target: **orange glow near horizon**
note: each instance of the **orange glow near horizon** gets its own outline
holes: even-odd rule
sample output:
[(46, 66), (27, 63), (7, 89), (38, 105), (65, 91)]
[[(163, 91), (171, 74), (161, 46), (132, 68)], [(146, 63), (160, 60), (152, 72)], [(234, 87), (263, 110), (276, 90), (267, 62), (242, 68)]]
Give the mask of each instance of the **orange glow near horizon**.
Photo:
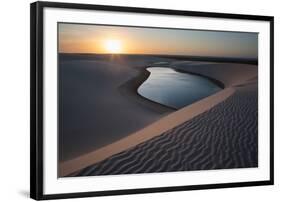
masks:
[(117, 26), (95, 25), (73, 24), (67, 24), (61, 23), (58, 30), (59, 34), (59, 53), (85, 53), (108, 54), (156, 54), (179, 55), (208, 56), (231, 57), (246, 57), (253, 58), (257, 57), (258, 49), (258, 35), (254, 33), (221, 32), (211, 31), (183, 30), (170, 29), (148, 28)]

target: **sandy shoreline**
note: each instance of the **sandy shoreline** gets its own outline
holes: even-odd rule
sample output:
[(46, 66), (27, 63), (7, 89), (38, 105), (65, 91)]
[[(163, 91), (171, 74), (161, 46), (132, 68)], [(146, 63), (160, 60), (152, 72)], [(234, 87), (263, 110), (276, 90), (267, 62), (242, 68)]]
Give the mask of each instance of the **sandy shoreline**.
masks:
[(176, 110), (172, 108), (153, 101), (146, 98), (138, 94), (137, 90), (142, 83), (149, 77), (150, 73), (149, 70), (148, 72), (144, 66), (143, 69), (139, 69), (139, 74), (135, 77), (126, 82), (120, 86), (118, 88), (121, 94), (125, 96), (133, 102), (137, 103), (141, 105), (144, 105), (144, 107), (148, 108), (151, 110), (156, 111), (160, 113), (170, 113)]
[[(145, 74), (144, 68), (139, 70), (142, 74), (137, 74), (134, 78), (129, 80), (124, 84), (120, 85), (119, 89), (122, 95), (129, 98), (130, 102), (135, 102), (140, 105), (147, 107), (160, 113), (166, 114), (166, 116), (139, 130), (115, 142), (88, 153), (69, 160), (61, 162), (59, 168), (59, 176), (64, 176), (72, 174), (75, 176), (113, 174), (136, 173), (149, 172), (145, 169), (136, 171), (128, 169), (123, 170), (116, 167), (114, 172), (110, 169), (104, 169), (104, 174), (100, 169), (107, 166), (120, 166), (117, 162), (129, 163), (123, 161), (126, 156), (137, 155), (142, 155), (147, 156), (146, 151), (139, 145), (150, 145), (153, 141), (157, 148), (154, 152), (158, 151), (159, 147), (161, 148), (161, 138), (167, 137), (171, 134), (177, 134), (178, 128), (202, 115), (207, 113), (207, 117), (198, 120), (198, 124), (204, 119), (219, 118), (215, 112), (209, 113), (211, 111), (216, 108), (220, 108), (216, 111), (222, 110), (221, 103), (228, 103), (236, 97), (241, 95), (240, 91), (249, 87), (257, 85), (257, 71), (255, 65), (240, 64), (212, 63), (206, 62), (200, 66), (197, 62), (183, 61), (172, 61), (169, 66), (180, 72), (188, 72), (206, 77), (227, 88), (213, 95), (203, 99), (193, 104), (174, 112), (170, 109), (164, 106), (159, 105), (148, 100), (140, 98), (133, 93), (142, 81), (146, 79), (149, 75)], [(252, 96), (258, 95), (255, 87), (250, 90)], [(192, 170), (192, 168), (181, 167), (172, 171), (183, 170)], [(186, 129), (181, 135), (189, 133), (190, 129), (188, 123)], [(148, 168), (159, 172), (164, 172), (156, 166), (155, 168)], [(234, 109), (232, 113), (241, 110), (243, 106)], [(153, 164), (153, 157), (145, 159)], [(174, 147), (179, 146), (180, 142), (175, 142)], [(206, 133), (199, 128), (197, 132)], [(189, 134), (194, 139), (196, 136)], [(197, 155), (202, 155), (199, 151)], [(239, 104), (243, 105), (244, 101)], [(172, 114), (167, 115), (167, 112)], [(234, 123), (231, 123), (231, 128)], [(223, 136), (228, 135), (223, 133)], [(211, 169), (207, 167), (204, 169)], [(79, 173), (75, 171), (80, 170)], [(158, 138), (160, 140), (154, 140)], [(169, 149), (169, 147), (164, 149)]]

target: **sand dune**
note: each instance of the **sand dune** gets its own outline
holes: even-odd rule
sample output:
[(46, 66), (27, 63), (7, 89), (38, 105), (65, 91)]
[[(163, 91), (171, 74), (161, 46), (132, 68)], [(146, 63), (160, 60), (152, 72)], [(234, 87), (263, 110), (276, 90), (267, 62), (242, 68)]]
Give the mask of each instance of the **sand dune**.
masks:
[(211, 109), (188, 121), (152, 139), (123, 152), (119, 153), (96, 164), (88, 167), (78, 172), (74, 173), (74, 176), (97, 175), (106, 175), (163, 172), (216, 169), (239, 168), (258, 167), (257, 151), (258, 153), (257, 108), (258, 99), (257, 96), (257, 85), (246, 85), (248, 86), (238, 88), (235, 94)]
[(81, 156), (77, 158), (67, 161), (61, 163), (59, 171), (62, 176), (69, 174), (74, 171), (78, 170), (79, 168), (83, 168), (89, 165), (89, 164), (93, 164), (103, 160), (111, 156), (133, 147), (139, 144), (149, 140), (155, 137), (160, 135), (166, 131), (175, 127), (187, 120), (191, 119), (204, 112), (208, 110), (233, 94), (234, 90), (232, 88), (228, 88), (200, 101), (188, 106), (169, 115), (168, 115), (160, 120), (155, 122), (148, 126), (120, 140), (89, 153)]
[[(70, 160), (102, 147), (113, 142), (123, 138), (136, 131), (158, 120), (173, 111), (164, 106), (154, 105), (151, 108), (151, 103), (147, 103), (147, 101), (139, 96), (135, 100), (135, 86), (130, 82), (130, 87), (123, 85), (138, 76), (143, 69), (137, 67), (144, 67), (149, 64), (163, 59), (155, 57), (141, 57), (133, 56), (126, 58), (121, 57), (99, 56), (88, 56), (72, 54), (65, 56), (60, 56), (60, 89), (60, 101), (59, 106), (60, 113), (59, 162)], [(141, 83), (146, 79), (141, 77), (134, 80)]]
[[(78, 157), (69, 161), (62, 162), (60, 165), (60, 176), (71, 175), (72, 176), (118, 174), (152, 172), (210, 169), (248, 167), (257, 167), (257, 66), (253, 65), (220, 63), (180, 61), (181, 62), (171, 62), (170, 67), (180, 70), (207, 76), (221, 82), (226, 86), (227, 96), (225, 94), (217, 95), (216, 102), (212, 101), (213, 96), (204, 99), (204, 102), (200, 101), (194, 105), (188, 106), (169, 115), (157, 121), (151, 125), (99, 150)], [(173, 124), (167, 122), (167, 120), (174, 120)], [(156, 124), (157, 131), (152, 131)]]

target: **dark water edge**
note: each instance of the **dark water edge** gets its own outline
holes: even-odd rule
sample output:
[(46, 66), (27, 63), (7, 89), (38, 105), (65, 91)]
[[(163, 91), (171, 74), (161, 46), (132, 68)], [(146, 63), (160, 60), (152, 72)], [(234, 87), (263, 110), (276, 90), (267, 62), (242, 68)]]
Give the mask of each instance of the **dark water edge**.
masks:
[(139, 72), (137, 76), (131, 79), (120, 86), (118, 88), (121, 94), (128, 97), (129, 99), (154, 111), (161, 113), (173, 112), (174, 111), (178, 109), (159, 103), (144, 97), (138, 93), (137, 89), (141, 86), (143, 82), (144, 82), (149, 78), (150, 74), (150, 73), (147, 69), (143, 68), (142, 69), (138, 69)]

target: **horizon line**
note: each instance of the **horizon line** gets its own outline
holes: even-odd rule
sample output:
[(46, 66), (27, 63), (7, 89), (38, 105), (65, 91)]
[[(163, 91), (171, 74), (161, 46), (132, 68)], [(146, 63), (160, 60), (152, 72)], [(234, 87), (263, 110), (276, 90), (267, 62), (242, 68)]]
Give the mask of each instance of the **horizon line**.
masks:
[(122, 55), (136, 55), (159, 56), (172, 56), (189, 57), (198, 57), (213, 58), (217, 58), (234, 59), (243, 59), (258, 60), (258, 58), (256, 57), (231, 57), (219, 56), (215, 56), (201, 55), (203, 56), (197, 55), (192, 55), (174, 54), (154, 54), (136, 53), (96, 53), (74, 52), (58, 52), (58, 54), (71, 54), (88, 55)]

